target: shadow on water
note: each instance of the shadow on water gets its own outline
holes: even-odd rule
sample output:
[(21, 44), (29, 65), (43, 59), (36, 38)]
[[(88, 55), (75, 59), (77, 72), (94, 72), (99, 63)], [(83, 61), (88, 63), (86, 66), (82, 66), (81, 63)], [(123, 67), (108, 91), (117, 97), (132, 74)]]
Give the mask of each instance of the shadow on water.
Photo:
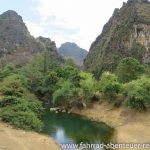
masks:
[(106, 124), (102, 123), (95, 122), (85, 118), (82, 116), (74, 114), (60, 113), (56, 113), (47, 111), (43, 119), (44, 125), (44, 127), (43, 132), (47, 134), (48, 134), (55, 139), (58, 144), (80, 144), (80, 142), (87, 143), (93, 143), (91, 144), (98, 143), (109, 143), (113, 134), (113, 129), (107, 126)]

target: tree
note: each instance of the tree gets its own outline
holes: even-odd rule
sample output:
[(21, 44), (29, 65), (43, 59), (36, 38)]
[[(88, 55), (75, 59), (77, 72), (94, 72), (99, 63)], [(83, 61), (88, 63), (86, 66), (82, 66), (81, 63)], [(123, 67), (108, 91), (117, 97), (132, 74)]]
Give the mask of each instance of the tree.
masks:
[(73, 93), (74, 86), (73, 85), (70, 81), (65, 81), (61, 83), (60, 83), (59, 87), (60, 86), (53, 94), (53, 104), (56, 105), (64, 105), (64, 106), (71, 101), (73, 96), (74, 96)]
[(101, 79), (100, 79), (98, 88), (100, 92), (104, 93), (104, 94), (108, 99), (109, 100), (112, 102), (115, 101), (116, 97), (116, 94), (118, 94), (121, 88), (121, 85), (118, 81), (118, 79), (116, 75), (109, 72), (104, 72), (101, 77)]
[(129, 57), (124, 59), (119, 63), (118, 67), (117, 65), (116, 73), (120, 81), (124, 83), (127, 82), (132, 81), (130, 80), (134, 80), (136, 79), (143, 74), (146, 73), (146, 67), (138, 62), (136, 59)]
[(56, 72), (52, 71), (53, 72), (47, 73), (49, 74), (45, 76), (43, 80), (43, 82), (41, 88), (41, 92), (44, 97), (45, 101), (49, 102), (48, 103), (48, 106), (50, 106), (52, 97), (52, 95), (55, 91), (57, 88), (57, 84), (59, 80), (59, 79)]
[(59, 78), (63, 78), (65, 80), (70, 80), (75, 86), (79, 86), (80, 77), (79, 72), (80, 71), (76, 68), (72, 66), (68, 65), (64, 65), (64, 66), (60, 68), (57, 70), (57, 74)]
[(32, 61), (22, 68), (21, 72), (28, 78), (30, 83), (29, 86), (30, 84), (30, 89), (38, 95), (41, 95), (41, 88), (43, 80), (45, 75), (44, 62), (44, 56), (41, 54), (37, 54), (32, 60)]
[(95, 95), (96, 89), (96, 81), (95, 79), (91, 73), (83, 72), (84, 71), (80, 72), (80, 79), (81, 77), (80, 82), (80, 88), (82, 92), (82, 98), (86, 101), (87, 101), (91, 100), (94, 95)]
[(130, 108), (135, 108), (139, 110), (144, 110), (148, 108), (150, 108), (150, 78), (146, 77), (147, 76), (143, 76), (139, 78), (139, 79), (131, 81), (132, 82), (126, 83), (123, 87), (123, 93), (125, 97), (127, 106), (132, 107)]

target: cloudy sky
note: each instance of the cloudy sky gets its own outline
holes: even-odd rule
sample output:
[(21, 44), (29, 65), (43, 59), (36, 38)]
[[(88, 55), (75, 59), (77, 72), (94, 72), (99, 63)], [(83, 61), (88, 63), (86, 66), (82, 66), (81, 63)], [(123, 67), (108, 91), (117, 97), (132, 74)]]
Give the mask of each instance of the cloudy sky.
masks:
[(7, 10), (13, 10), (17, 11), (19, 15), (21, 15), (28, 28), (30, 32), (33, 36), (37, 37), (41, 35), (50, 38), (55, 41), (59, 48), (60, 44), (68, 41), (77, 43), (79, 46), (88, 50), (91, 44), (101, 32), (104, 24), (106, 23), (112, 14), (115, 8), (120, 8), (124, 2), (128, 0), (0, 0), (0, 13), (1, 13)]

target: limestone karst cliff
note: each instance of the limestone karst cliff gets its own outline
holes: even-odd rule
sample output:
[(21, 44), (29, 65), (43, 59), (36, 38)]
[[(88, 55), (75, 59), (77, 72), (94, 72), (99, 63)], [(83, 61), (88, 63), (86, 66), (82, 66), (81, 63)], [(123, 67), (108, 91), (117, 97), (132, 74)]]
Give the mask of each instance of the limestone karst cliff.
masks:
[[(17, 65), (22, 65), (31, 60), (33, 55), (39, 52), (42, 52), (45, 48), (48, 49), (50, 57), (50, 61), (56, 60), (57, 61), (62, 61), (62, 59), (60, 55), (58, 54), (56, 46), (54, 42), (53, 42), (49, 39), (40, 37), (37, 39), (34, 38), (29, 32), (21, 16), (19, 16), (16, 12), (12, 10), (9, 10), (0, 15), (0, 65), (4, 65), (9, 63), (13, 63)], [(47, 41), (49, 42), (44, 42)]]
[(84, 62), (85, 68), (90, 71), (94, 73), (97, 77), (104, 71), (112, 71), (114, 70), (121, 59), (127, 57), (133, 57), (144, 63), (149, 64), (150, 64), (150, 2), (147, 0), (128, 0), (128, 2), (127, 3), (123, 3), (123, 6), (119, 9), (115, 9), (114, 13), (113, 14), (109, 21), (105, 24), (102, 32), (91, 45), (90, 50)]

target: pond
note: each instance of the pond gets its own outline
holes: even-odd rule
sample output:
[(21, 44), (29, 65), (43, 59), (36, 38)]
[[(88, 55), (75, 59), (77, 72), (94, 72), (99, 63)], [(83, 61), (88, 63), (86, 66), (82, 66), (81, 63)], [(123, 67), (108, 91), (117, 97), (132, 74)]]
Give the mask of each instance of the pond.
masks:
[[(59, 113), (51, 112), (48, 111), (44, 117), (43, 119), (44, 125), (44, 130), (43, 128), (44, 133), (48, 134), (52, 137), (53, 137), (56, 142), (63, 147), (64, 150), (75, 150), (79, 148), (87, 150), (85, 149), (95, 150), (95, 149), (99, 150), (103, 150), (103, 148), (97, 147), (101, 143), (106, 143), (110, 142), (111, 138), (113, 134), (113, 129), (103, 123), (99, 123), (85, 118), (82, 116), (74, 114), (63, 113)], [(92, 144), (94, 145), (89, 145)]]

